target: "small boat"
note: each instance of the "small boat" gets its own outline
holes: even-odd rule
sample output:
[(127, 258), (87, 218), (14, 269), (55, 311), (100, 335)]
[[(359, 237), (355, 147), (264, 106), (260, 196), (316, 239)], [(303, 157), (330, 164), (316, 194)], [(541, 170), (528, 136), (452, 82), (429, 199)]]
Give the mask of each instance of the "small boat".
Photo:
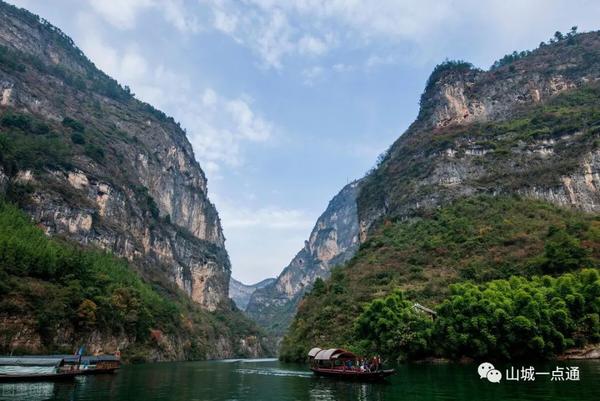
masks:
[(310, 364), (310, 368), (316, 375), (350, 380), (367, 381), (377, 381), (382, 380), (394, 374), (394, 369), (384, 369), (380, 366), (374, 366), (368, 369), (359, 366), (358, 361), (362, 358), (351, 352), (340, 348), (329, 349), (313, 348), (308, 353)]

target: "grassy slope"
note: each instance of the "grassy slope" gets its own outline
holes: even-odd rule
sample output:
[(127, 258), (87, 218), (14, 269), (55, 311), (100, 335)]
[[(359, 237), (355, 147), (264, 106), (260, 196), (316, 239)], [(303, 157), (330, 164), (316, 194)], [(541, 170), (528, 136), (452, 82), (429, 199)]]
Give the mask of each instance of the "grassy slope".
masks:
[(361, 248), (355, 257), (346, 265), (333, 270), (331, 278), (324, 285), (318, 284), (301, 303), (296, 317), (282, 344), (281, 357), (287, 359), (303, 359), (307, 349), (313, 346), (352, 346), (354, 322), (367, 302), (386, 295), (398, 288), (404, 291), (406, 299), (433, 307), (449, 294), (449, 284), (469, 280), (480, 282), (517, 275), (529, 275), (553, 270), (546, 259), (554, 244), (560, 247), (583, 249), (587, 255), (572, 263), (597, 267), (600, 260), (600, 218), (569, 210), (562, 209), (542, 202), (510, 197), (478, 197), (462, 200), (411, 221), (384, 224)]
[[(152, 349), (161, 349), (160, 338), (163, 334), (183, 341), (187, 359), (202, 358), (213, 349), (219, 336), (237, 338), (243, 334), (261, 336), (254, 324), (244, 317), (234, 308), (223, 307), (214, 314), (201, 310), (175, 289), (168, 289), (143, 282), (126, 262), (102, 251), (87, 248), (56, 238), (48, 238), (20, 209), (0, 200), (0, 315), (33, 319), (35, 331), (40, 334), (45, 352), (72, 352), (77, 343), (65, 345), (54, 343), (57, 333), (73, 328), (76, 334), (73, 340), (82, 342), (94, 329), (108, 335), (132, 335), (136, 341), (122, 353), (125, 359), (145, 359)], [(8, 341), (13, 335), (5, 327), (0, 327), (0, 353), (25, 351), (10, 349)]]

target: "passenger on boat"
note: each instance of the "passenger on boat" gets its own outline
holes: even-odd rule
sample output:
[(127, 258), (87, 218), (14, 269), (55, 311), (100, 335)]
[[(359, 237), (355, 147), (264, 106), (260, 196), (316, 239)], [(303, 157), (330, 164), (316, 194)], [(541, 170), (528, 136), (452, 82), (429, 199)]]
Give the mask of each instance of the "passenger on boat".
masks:
[(371, 371), (377, 371), (379, 368), (379, 361), (377, 356), (373, 356), (372, 360), (371, 361)]

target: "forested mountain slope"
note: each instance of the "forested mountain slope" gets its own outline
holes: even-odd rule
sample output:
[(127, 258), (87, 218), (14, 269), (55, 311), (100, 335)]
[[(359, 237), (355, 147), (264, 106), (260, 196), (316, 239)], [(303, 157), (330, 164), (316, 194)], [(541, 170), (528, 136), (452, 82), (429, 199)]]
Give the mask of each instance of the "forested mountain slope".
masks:
[[(388, 332), (415, 324), (415, 333), (430, 333), (423, 338), (431, 339), (431, 328), (420, 320), (406, 302), (435, 307), (451, 301), (450, 284), (471, 281), (481, 283), (518, 276), (557, 275), (587, 267), (598, 267), (600, 192), (600, 66), (600, 32), (563, 35), (533, 51), (503, 58), (488, 71), (477, 70), (470, 63), (447, 61), (437, 67), (427, 82), (417, 119), (390, 148), (377, 167), (361, 181), (357, 199), (361, 246), (355, 257), (345, 265), (334, 269), (329, 280), (316, 282), (312, 292), (301, 301), (298, 312), (284, 341), (281, 352), (284, 358), (301, 359), (310, 346), (346, 346), (410, 355), (409, 347), (392, 350), (358, 335), (366, 327), (363, 308), (375, 300), (385, 300), (395, 307), (372, 306), (379, 311), (368, 318), (391, 322)], [(591, 289), (590, 309), (580, 315), (573, 313), (571, 329), (586, 333), (576, 345), (596, 340), (599, 299)], [(554, 345), (542, 354), (558, 353), (574, 343), (572, 330), (559, 333), (567, 340), (560, 342), (539, 336)], [(435, 349), (434, 343), (425, 341), (425, 346), (414, 354), (457, 356), (449, 351)], [(402, 301), (385, 297), (399, 290), (403, 292)], [(388, 337), (387, 341), (402, 342), (403, 334), (396, 332), (397, 337)], [(463, 355), (476, 356), (471, 349)]]
[[(0, 195), (22, 208), (43, 232), (90, 248), (106, 250), (127, 260), (127, 264), (149, 283), (158, 296), (176, 299), (184, 303), (191, 301), (192, 309), (221, 316), (236, 315), (228, 298), (230, 266), (217, 210), (207, 197), (207, 179), (194, 157), (192, 148), (179, 124), (153, 107), (134, 98), (131, 93), (94, 66), (66, 35), (46, 21), (24, 10), (0, 2)], [(246, 340), (243, 331), (233, 336), (225, 331), (210, 340), (216, 346), (193, 352), (191, 343), (166, 336), (172, 343), (166, 349), (156, 350), (156, 346), (125, 330), (117, 333), (97, 327), (84, 333), (76, 326), (48, 326), (36, 319), (36, 311), (28, 310), (24, 303), (21, 311), (22, 327), (13, 321), (15, 311), (6, 308), (0, 314), (3, 349), (19, 347), (33, 351), (65, 345), (75, 338), (100, 343), (124, 346), (141, 342), (155, 350), (156, 358), (213, 357), (233, 356)], [(20, 329), (38, 333), (42, 330), (51, 331), (40, 344), (25, 344)], [(7, 297), (28, 297), (16, 286), (2, 301), (10, 301)], [(39, 279), (58, 280), (64, 286), (66, 278), (52, 273)], [(70, 332), (62, 341), (53, 336), (52, 330)], [(106, 288), (105, 296), (112, 299), (118, 287)], [(193, 319), (182, 315), (183, 325), (194, 325)], [(11, 275), (20, 275), (9, 265), (5, 265)], [(253, 329), (246, 334), (255, 337), (257, 332)], [(249, 353), (260, 354), (258, 347)]]

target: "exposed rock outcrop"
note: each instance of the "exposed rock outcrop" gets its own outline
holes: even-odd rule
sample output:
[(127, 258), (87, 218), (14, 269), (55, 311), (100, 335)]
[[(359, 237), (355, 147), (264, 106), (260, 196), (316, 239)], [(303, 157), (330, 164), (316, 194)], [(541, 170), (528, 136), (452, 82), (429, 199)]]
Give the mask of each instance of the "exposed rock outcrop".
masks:
[[(421, 108), (418, 118), (392, 146), (382, 164), (365, 179), (358, 198), (359, 220), (362, 242), (366, 239), (370, 230), (384, 219), (400, 219), (409, 217), (417, 211), (442, 205), (456, 198), (481, 193), (515, 193), (589, 211), (600, 212), (600, 193), (598, 189), (598, 151), (593, 144), (598, 134), (592, 120), (562, 127), (560, 122), (537, 131), (532, 127), (526, 136), (524, 125), (532, 126), (552, 115), (542, 116), (543, 105), (562, 94), (596, 85), (600, 78), (600, 68), (597, 62), (600, 52), (600, 32), (579, 34), (570, 40), (542, 46), (528, 56), (501, 67), (485, 71), (472, 68), (465, 63), (443, 64), (434, 71), (421, 98)], [(511, 128), (509, 121), (516, 121)]]

